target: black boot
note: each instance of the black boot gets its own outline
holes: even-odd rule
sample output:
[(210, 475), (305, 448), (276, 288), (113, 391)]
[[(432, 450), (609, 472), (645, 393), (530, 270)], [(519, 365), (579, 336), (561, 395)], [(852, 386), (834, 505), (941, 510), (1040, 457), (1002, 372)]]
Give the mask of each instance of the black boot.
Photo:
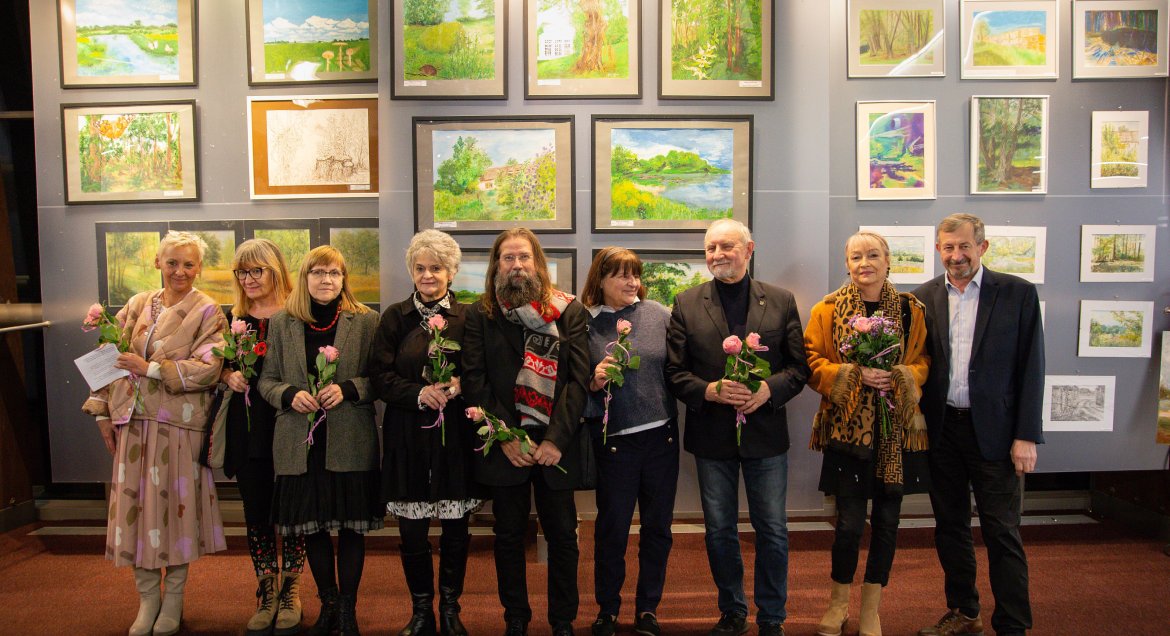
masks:
[(447, 533), (443, 533), (440, 540), (440, 554), (438, 579), (440, 600), (439, 605), (440, 636), (467, 636), (468, 632), (462, 623), (459, 615), (461, 608), (458, 601), (462, 593), (469, 550), (470, 536), (466, 534), (459, 536), (451, 536)]
[(328, 636), (338, 629), (339, 619), (339, 593), (336, 587), (318, 591), (321, 604), (319, 616), (316, 622), (308, 631), (309, 636)]
[(436, 632), (436, 623), (433, 610), (434, 588), (434, 577), (431, 550), (429, 543), (424, 551), (412, 553), (401, 550), (402, 564), (412, 603), (413, 610), (411, 618), (407, 625), (399, 632), (399, 636), (434, 636)]
[(338, 610), (338, 621), (337, 632), (338, 636), (360, 636), (356, 618), (356, 595), (341, 594), (339, 597)]

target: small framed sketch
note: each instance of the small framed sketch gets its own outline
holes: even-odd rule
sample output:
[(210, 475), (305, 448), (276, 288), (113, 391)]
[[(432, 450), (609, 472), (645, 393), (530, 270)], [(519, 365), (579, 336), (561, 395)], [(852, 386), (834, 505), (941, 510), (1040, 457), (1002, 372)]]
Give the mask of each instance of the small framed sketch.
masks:
[(1044, 280), (1046, 253), (1046, 227), (996, 226), (985, 226), (985, 236), (989, 243), (989, 248), (982, 258), (982, 263), (994, 271), (1012, 274), (1036, 284), (1042, 284)]
[(704, 231), (712, 220), (729, 217), (750, 226), (752, 193), (752, 116), (596, 116), (592, 117), (593, 135), (593, 232)]
[(1045, 194), (1047, 190), (1048, 140), (1048, 96), (973, 96), (971, 108), (971, 161), (970, 194)]
[(1115, 376), (1053, 376), (1045, 376), (1042, 428), (1044, 432), (1108, 432), (1113, 430), (1115, 391)]
[(774, 100), (774, 0), (659, 0), (659, 99), (724, 99)]
[[(463, 248), (462, 253), (462, 261), (451, 285), (451, 291), (460, 303), (470, 304), (479, 300), (485, 288), (490, 249), (486, 248)], [(552, 283), (557, 289), (575, 294), (576, 284), (576, 249), (545, 248), (544, 250)]]
[(483, 0), (452, 2), (439, 2), (432, 0), (390, 0), (392, 33), (391, 99), (507, 99), (507, 82), (508, 2), (504, 0)]
[(882, 235), (889, 245), (891, 253), (889, 279), (893, 284), (922, 284), (935, 277), (935, 228), (931, 226), (860, 226), (858, 230), (872, 232)]
[(1058, 4), (1057, 0), (962, 0), (960, 25), (961, 31), (961, 79), (1056, 79), (1059, 74), (1058, 55), (1059, 33)]
[(149, 86), (194, 86), (197, 82), (197, 0), (157, 0), (150, 2), (139, 0), (57, 0), (62, 88), (75, 88)]
[(140, 292), (160, 289), (162, 284), (161, 274), (155, 263), (161, 239), (168, 229), (167, 222), (144, 222), (140, 223), (95, 223), (97, 247), (98, 299), (113, 310), (123, 307), (130, 298)]
[(857, 184), (859, 200), (903, 200), (936, 198), (936, 178), (937, 148), (935, 122), (935, 102), (931, 100), (914, 102), (892, 101), (857, 101), (856, 122), (857, 156)]
[(204, 240), (207, 246), (204, 256), (200, 276), (195, 286), (224, 306), (232, 306), (235, 301), (234, 291), (235, 287), (232, 263), (236, 247), (244, 240), (243, 222), (238, 220), (226, 220), (222, 221), (177, 221), (169, 223), (169, 230), (192, 232)]
[(1078, 357), (1112, 357), (1149, 358), (1151, 354), (1153, 301), (1081, 300), (1081, 306)]
[(1082, 225), (1080, 282), (1154, 282), (1154, 276), (1156, 225)]
[(1073, 78), (1111, 78), (1164, 77), (1168, 75), (1167, 51), (1167, 0), (1106, 0), (1088, 1), (1074, 0), (1073, 5), (1072, 25), (1073, 39)]
[(379, 3), (374, 0), (247, 0), (247, 41), (250, 85), (340, 82), (376, 82), (378, 78), (378, 59), (377, 7)]
[(245, 220), (245, 239), (264, 238), (275, 243), (285, 259), (292, 277), (296, 278), (304, 258), (311, 249), (321, 244), (318, 237), (319, 223), (318, 219), (267, 219), (263, 220)]
[(927, 76), (940, 77), (945, 75), (945, 3), (941, 0), (848, 0), (848, 77), (904, 77)]
[(1160, 363), (1160, 376), (1158, 388), (1157, 426), (1156, 443), (1161, 444), (1170, 444), (1170, 331), (1163, 331), (1162, 336), (1162, 347)]
[(1143, 188), (1147, 186), (1148, 155), (1148, 111), (1092, 111), (1091, 188)]
[(319, 224), (321, 242), (332, 246), (342, 253), (346, 261), (350, 287), (357, 300), (376, 310), (380, 309), (380, 253), (379, 220), (376, 216), (368, 218), (321, 218)]
[(557, 98), (641, 98), (641, 0), (625, 0), (582, 2), (567, 2), (543, 0), (525, 0), (524, 62), (526, 99)]
[(120, 104), (61, 104), (64, 150), (65, 198), (66, 204), (196, 201), (200, 197), (195, 104), (194, 100), (182, 100)]
[(452, 233), (493, 233), (508, 228), (524, 226), (537, 232), (574, 232), (575, 187), (572, 116), (517, 116), (513, 117), (489, 117), (413, 118), (415, 221), (416, 230), (435, 228)]
[(252, 199), (343, 197), (376, 197), (378, 193), (378, 146), (377, 95), (333, 95), (248, 97), (250, 190)]

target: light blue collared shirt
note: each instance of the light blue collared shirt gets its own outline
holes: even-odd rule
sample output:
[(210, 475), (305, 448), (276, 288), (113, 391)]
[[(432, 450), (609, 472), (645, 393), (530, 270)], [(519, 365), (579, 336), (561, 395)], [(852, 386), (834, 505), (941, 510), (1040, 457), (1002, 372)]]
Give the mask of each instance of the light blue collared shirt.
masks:
[(948, 296), (950, 361), (950, 371), (947, 398), (947, 404), (957, 408), (970, 408), (970, 390), (968, 378), (980, 292), (984, 270), (982, 264), (962, 293), (951, 283), (948, 275), (945, 279)]

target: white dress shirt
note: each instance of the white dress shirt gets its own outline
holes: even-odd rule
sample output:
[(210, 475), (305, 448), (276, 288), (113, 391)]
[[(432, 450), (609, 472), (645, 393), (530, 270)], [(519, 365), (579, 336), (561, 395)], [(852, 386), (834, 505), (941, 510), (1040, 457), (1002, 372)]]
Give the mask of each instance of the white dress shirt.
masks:
[(957, 408), (970, 408), (970, 390), (968, 378), (981, 285), (984, 271), (981, 265), (962, 293), (951, 283), (948, 275), (945, 280), (948, 297), (949, 323), (950, 371), (947, 398), (947, 404)]

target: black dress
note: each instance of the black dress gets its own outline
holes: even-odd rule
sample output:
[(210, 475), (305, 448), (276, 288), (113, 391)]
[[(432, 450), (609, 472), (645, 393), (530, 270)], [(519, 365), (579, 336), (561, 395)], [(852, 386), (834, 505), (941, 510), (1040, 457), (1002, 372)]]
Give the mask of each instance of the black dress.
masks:
[[(392, 514), (409, 518), (459, 518), (481, 506), (484, 494), (473, 478), (473, 453), (479, 444), (474, 425), (464, 415), (466, 405), (461, 396), (449, 401), (444, 411), (445, 428), (434, 425), (438, 417), (437, 410), (418, 407), (418, 394), (429, 382), (423, 378), (423, 369), (429, 366), (428, 349), (430, 334), (423, 326), (424, 317), (416, 306), (413, 296), (386, 309), (376, 334), (371, 366), (371, 381), (375, 394), (387, 404), (383, 424), (382, 496)], [(422, 305), (429, 311), (438, 311), (448, 322), (443, 336), (462, 344), (467, 307), (448, 296), (449, 309), (436, 301)], [(460, 351), (447, 353), (448, 360), (454, 364), (456, 377), (462, 372)]]
[[(249, 395), (233, 394), (228, 405), (224, 467), (224, 475), (236, 479), (243, 504), (246, 523), (250, 525), (266, 524), (270, 521), (272, 498), (275, 475), (273, 465), (272, 449), (276, 410), (261, 396), (257, 386), (265, 358), (260, 355), (253, 366), (255, 374), (248, 382), (250, 388)], [(268, 319), (259, 319), (246, 314), (241, 319), (258, 335), (258, 342), (266, 343)]]

